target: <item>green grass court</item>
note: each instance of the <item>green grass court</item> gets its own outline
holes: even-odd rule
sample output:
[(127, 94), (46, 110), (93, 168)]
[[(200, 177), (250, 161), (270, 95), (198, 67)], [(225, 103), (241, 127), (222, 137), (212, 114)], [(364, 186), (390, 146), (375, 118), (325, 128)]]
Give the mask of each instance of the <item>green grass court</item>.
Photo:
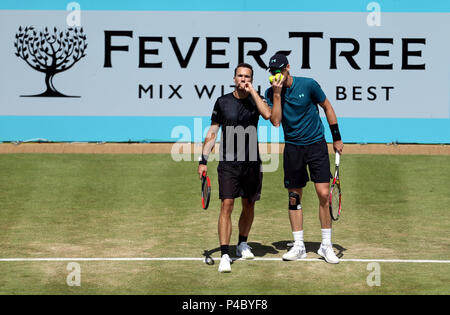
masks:
[[(43, 258), (182, 257), (201, 258), (206, 250), (219, 258), (217, 227), (219, 207), (216, 163), (209, 163), (209, 174), (213, 184), (210, 208), (205, 212), (200, 205), (200, 182), (196, 174), (197, 162), (174, 162), (169, 154), (130, 155), (48, 154), (6, 154), (0, 157), (0, 258)], [(450, 263), (379, 262), (381, 281), (379, 286), (369, 286), (366, 280), (371, 271), (367, 270), (368, 262), (344, 261), (337, 265), (314, 261), (289, 262), (264, 260), (234, 262), (230, 275), (217, 273), (218, 261), (212, 267), (195, 259), (190, 261), (81, 261), (81, 286), (69, 287), (66, 282), (68, 262), (25, 261), (15, 262), (0, 261), (0, 294), (277, 294), (450, 294)], [(450, 187), (448, 179), (450, 172), (450, 156), (343, 155), (341, 166), (343, 193), (343, 215), (333, 227), (333, 243), (344, 259), (450, 260)], [(258, 258), (281, 258), (292, 238), (287, 213), (287, 193), (282, 185), (282, 157), (277, 172), (264, 173), (262, 197), (256, 206), (255, 218), (249, 242)], [(317, 200), (312, 184), (308, 184), (303, 199), (305, 240), (309, 259), (319, 258), (315, 252), (321, 240)], [(232, 245), (237, 241), (237, 224), (241, 202), (237, 200), (234, 211)]]

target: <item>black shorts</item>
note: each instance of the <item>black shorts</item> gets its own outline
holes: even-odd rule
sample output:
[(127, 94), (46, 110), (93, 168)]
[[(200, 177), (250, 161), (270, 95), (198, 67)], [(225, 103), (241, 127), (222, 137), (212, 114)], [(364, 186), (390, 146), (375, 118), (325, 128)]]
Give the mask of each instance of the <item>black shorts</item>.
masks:
[(226, 199), (234, 199), (240, 197), (248, 199), (250, 202), (254, 202), (260, 199), (262, 184), (262, 179), (263, 177), (260, 163), (244, 163), (220, 162), (218, 167), (219, 197), (221, 200)]
[(330, 170), (330, 166), (327, 143), (326, 144), (325, 138), (315, 143), (308, 145), (295, 145), (287, 143), (285, 144), (284, 153), (284, 182), (285, 188), (303, 188), (309, 180), (307, 168), (308, 167), (311, 179), (314, 183), (322, 183), (329, 182), (332, 177)]

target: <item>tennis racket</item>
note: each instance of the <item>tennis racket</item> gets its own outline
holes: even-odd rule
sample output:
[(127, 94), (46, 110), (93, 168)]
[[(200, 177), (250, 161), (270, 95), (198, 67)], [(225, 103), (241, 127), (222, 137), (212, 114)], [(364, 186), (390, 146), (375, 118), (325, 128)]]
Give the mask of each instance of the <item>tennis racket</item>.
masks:
[(206, 175), (206, 172), (203, 172), (201, 182), (201, 196), (202, 206), (205, 210), (208, 208), (210, 200), (211, 186), (209, 176)]
[(339, 218), (341, 214), (341, 189), (339, 173), (340, 155), (337, 151), (336, 153), (335, 164), (335, 172), (332, 184), (330, 189), (329, 202), (329, 206), (331, 218), (336, 222)]

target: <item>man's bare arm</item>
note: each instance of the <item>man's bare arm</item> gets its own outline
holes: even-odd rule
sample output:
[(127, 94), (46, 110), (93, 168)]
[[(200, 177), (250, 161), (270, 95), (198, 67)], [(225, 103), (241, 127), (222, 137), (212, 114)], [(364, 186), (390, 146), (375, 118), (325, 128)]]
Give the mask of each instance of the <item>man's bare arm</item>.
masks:
[(267, 102), (262, 98), (260, 96), (250, 83), (247, 83), (246, 88), (246, 90), (250, 93), (256, 104), (258, 110), (262, 117), (266, 120), (271, 118), (272, 109), (268, 106)]
[[(337, 118), (334, 110), (331, 104), (327, 98), (322, 102), (318, 104), (323, 108), (330, 128), (336, 129), (337, 127)], [(338, 153), (342, 154), (343, 146), (344, 146), (343, 142), (340, 138), (339, 134), (339, 139), (335, 139), (335, 136), (333, 135), (333, 147), (335, 152), (340, 152)], [(333, 133), (333, 129), (332, 132)]]
[(209, 129), (203, 145), (202, 151), (201, 162), (198, 167), (198, 174), (200, 179), (201, 177), (204, 172), (207, 173), (207, 167), (206, 163), (209, 155), (215, 145), (217, 137), (217, 136), (220, 126), (218, 123), (211, 123), (211, 125)]
[(211, 125), (205, 138), (203, 146), (202, 153), (203, 155), (208, 156), (212, 150), (214, 146), (217, 139), (217, 136), (220, 126), (218, 123), (211, 123)]

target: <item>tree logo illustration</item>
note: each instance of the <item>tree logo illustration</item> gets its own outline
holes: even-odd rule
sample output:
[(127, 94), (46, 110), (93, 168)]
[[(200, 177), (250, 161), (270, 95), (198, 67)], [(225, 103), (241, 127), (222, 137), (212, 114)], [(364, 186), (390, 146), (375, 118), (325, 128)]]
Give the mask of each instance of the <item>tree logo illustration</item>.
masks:
[(29, 66), (35, 70), (45, 74), (46, 91), (37, 95), (23, 95), (23, 97), (80, 97), (78, 96), (68, 96), (58, 91), (53, 84), (53, 79), (56, 74), (70, 69), (79, 61), (86, 56), (85, 51), (87, 47), (86, 38), (82, 28), (72, 27), (64, 31), (60, 31), (54, 26), (53, 32), (49, 32), (48, 27), (38, 33), (33, 26), (23, 28), (20, 25), (18, 33), (16, 33), (14, 46), (16, 50), (15, 55), (25, 61)]

